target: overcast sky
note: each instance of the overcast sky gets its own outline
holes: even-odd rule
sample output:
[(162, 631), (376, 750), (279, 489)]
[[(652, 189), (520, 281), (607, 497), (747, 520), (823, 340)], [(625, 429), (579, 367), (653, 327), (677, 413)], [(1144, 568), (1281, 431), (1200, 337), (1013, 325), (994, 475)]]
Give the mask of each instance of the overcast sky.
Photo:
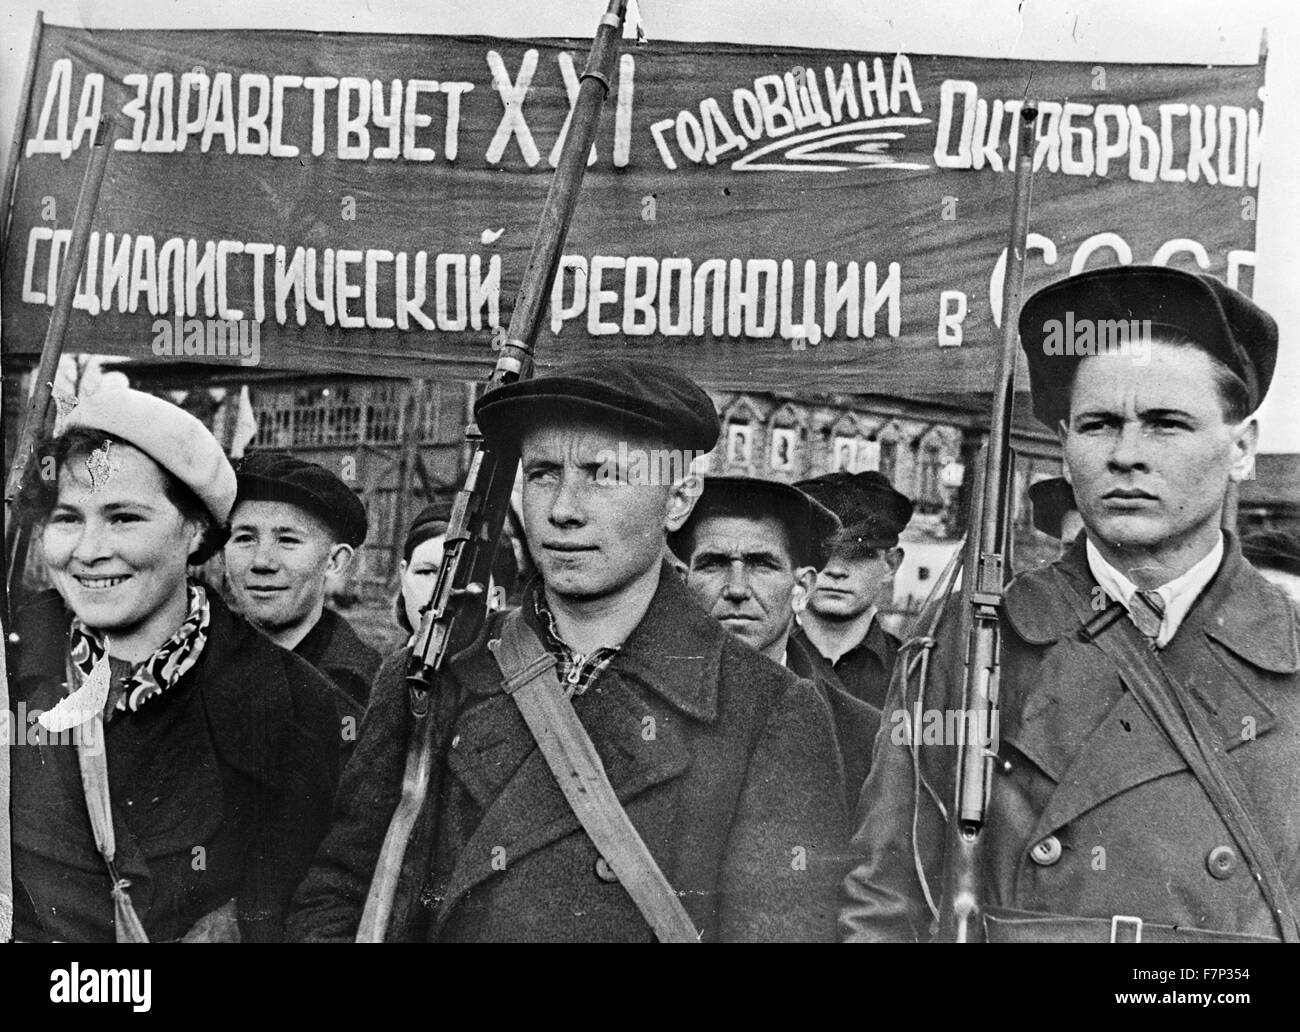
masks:
[[(807, 5), (790, 0), (647, 0), (641, 12), (646, 33), (653, 38), (1033, 59), (1168, 63), (1253, 63), (1258, 57), (1262, 29), (1268, 30), (1266, 128), (1261, 180), (1254, 297), (1278, 318), (1284, 340), (1278, 374), (1262, 413), (1264, 451), (1300, 452), (1300, 264), (1295, 245), (1300, 239), (1300, 6), (1297, 0), (1028, 0), (825, 0)], [(0, 17), (0, 162), (8, 158), (36, 9), (43, 9), (49, 23), (98, 28), (292, 28), (319, 31), (393, 32), (514, 36), (590, 36), (606, 3), (597, 0), (352, 0), (8, 0)]]

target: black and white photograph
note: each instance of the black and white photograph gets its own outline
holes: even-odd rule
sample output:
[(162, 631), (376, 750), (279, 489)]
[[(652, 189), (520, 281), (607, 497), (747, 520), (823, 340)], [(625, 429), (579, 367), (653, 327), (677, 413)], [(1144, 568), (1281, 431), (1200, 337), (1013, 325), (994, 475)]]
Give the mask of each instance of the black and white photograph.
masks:
[[(1062, 1007), (1084, 1014), (1201, 1010), (1229, 1019), (1292, 1000), (1280, 963), (1235, 945), (1300, 940), (1300, 21), (1290, 0), (919, 0), (837, 0), (807, 7), (782, 0), (290, 0), (13, 0), (0, 15), (0, 350), (6, 496), (0, 699), (0, 943), (48, 945), (0, 959), (16, 1007), (188, 1018), (209, 978), (271, 988), (276, 971), (313, 970), (306, 1004), (329, 1009), (335, 980), (418, 974), (424, 959), (308, 950), (319, 943), (1141, 943), (1165, 948), (1124, 963), (1090, 950)], [(997, 951), (921, 965), (888, 949), (870, 967), (899, 993), (1037, 1001), (1060, 954), (1029, 950), (1014, 980)], [(187, 962), (185, 951), (117, 951), (118, 943), (264, 943), (275, 952)]]

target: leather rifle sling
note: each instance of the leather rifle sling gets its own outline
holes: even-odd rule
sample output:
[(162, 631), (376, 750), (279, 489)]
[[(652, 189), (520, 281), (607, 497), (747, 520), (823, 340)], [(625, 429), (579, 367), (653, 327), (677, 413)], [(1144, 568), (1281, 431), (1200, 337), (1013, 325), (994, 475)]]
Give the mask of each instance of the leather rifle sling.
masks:
[[(129, 894), (130, 882), (122, 877), (116, 866), (116, 844), (106, 755), (107, 747), (103, 714), (98, 712), (91, 715), (75, 729), (75, 740), (80, 776), (95, 845), (103, 860), (110, 879), (115, 918), (115, 937), (118, 942), (149, 942), (148, 937), (136, 912)], [(68, 686), (76, 685), (70, 658), (65, 665)]]
[[(1241, 850), (1285, 942), (1300, 942), (1300, 930), (1275, 854), (1258, 829), (1249, 808), (1250, 795), (1209, 718), (1194, 700), (1184, 701), (1183, 689), (1130, 620), (1104, 610), (1100, 617), (1059, 570), (1052, 568), (1062, 590), (1083, 625), (1083, 638), (1097, 645), (1114, 663), (1136, 700), (1183, 758)], [(1089, 621), (1102, 629), (1095, 635), (1088, 630)], [(1110, 608), (1123, 610), (1121, 603), (1112, 601)]]
[(699, 935), (674, 889), (667, 880), (618, 799), (594, 747), (558, 680), (555, 659), (547, 652), (536, 634), (523, 620), (518, 609), (503, 618), (500, 639), (488, 643), (503, 676), (503, 686), (517, 706), (575, 816), (661, 942), (698, 942)]

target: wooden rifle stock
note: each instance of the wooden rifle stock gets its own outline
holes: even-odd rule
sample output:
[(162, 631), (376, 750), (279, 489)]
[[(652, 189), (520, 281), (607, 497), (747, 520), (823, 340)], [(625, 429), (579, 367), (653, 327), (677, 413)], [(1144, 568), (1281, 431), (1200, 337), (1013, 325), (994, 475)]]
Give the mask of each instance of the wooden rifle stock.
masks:
[(959, 744), (953, 812), (949, 813), (943, 899), (940, 909), (938, 939), (966, 943), (980, 938), (977, 927), (980, 909), (980, 845), (991, 792), (993, 767), (998, 748), (999, 681), (1001, 664), (1000, 619), (1005, 584), (1009, 573), (1011, 453), (1011, 426), (1019, 316), (1032, 187), (1037, 110), (1027, 101), (1021, 108), (1011, 230), (1007, 253), (1001, 320), (1002, 340), (994, 389), (989, 438), (977, 466), (962, 584), (962, 614), (967, 648), (962, 698), (963, 734)]
[[(454, 502), (442, 562), (429, 605), (425, 608), (409, 661), (407, 680), (413, 722), (399, 802), (389, 823), (357, 933), (357, 942), (384, 942), (395, 919), (404, 922), (409, 915), (395, 913), (398, 882), (410, 855), (420, 860), (419, 871), (426, 871), (436, 843), (436, 808), (447, 741), (457, 702), (437, 687), (446, 660), (473, 643), (485, 619), (489, 574), (514, 485), (518, 456), (485, 442), (472, 425), (466, 433), (474, 448), (467, 477)], [(489, 381), (489, 389), (532, 377), (533, 351), (588, 161), (588, 156), (614, 70), (628, 0), (612, 0), (598, 27), (568, 123), (568, 130), (548, 193), (530, 255), (515, 299), (506, 339)], [(406, 910), (420, 905), (418, 899), (400, 901)]]

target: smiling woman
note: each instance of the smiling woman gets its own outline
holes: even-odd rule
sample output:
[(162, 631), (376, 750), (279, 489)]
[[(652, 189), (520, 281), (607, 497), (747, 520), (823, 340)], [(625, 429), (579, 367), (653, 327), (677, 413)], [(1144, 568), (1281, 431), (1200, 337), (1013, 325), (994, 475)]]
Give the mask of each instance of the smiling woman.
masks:
[(64, 432), (38, 447), (19, 511), (37, 524), (52, 589), (20, 609), (16, 696), (31, 720), (23, 749), (13, 749), (13, 841), (17, 939), (40, 941), (276, 939), (290, 894), (324, 831), (337, 773), (337, 717), (327, 685), (307, 663), (270, 643), (186, 572), (221, 548), (235, 494), (235, 474), (214, 438), (199, 421), (159, 398), (128, 390), (106, 390), (81, 401)]

